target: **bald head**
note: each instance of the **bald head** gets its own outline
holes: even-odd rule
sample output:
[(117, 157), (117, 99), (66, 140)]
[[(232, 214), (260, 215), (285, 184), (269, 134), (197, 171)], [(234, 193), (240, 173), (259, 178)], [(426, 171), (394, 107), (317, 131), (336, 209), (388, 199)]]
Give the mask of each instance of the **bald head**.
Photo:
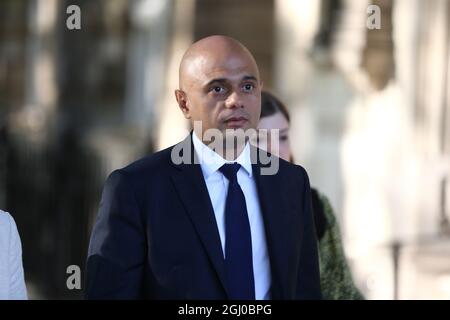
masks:
[(214, 35), (201, 39), (190, 46), (185, 53), (180, 64), (179, 73), (179, 87), (183, 90), (187, 90), (193, 81), (200, 80), (198, 76), (203, 72), (207, 72), (229, 67), (234, 64), (238, 67), (244, 63), (254, 70), (255, 76), (259, 81), (259, 71), (254, 58), (248, 49), (238, 41), (230, 37), (218, 35)]
[(256, 128), (259, 120), (260, 111), (261, 89), (262, 85), (257, 65), (249, 50), (236, 40), (223, 36), (212, 36), (200, 40), (192, 45), (183, 56), (179, 71), (179, 89), (175, 90), (175, 95), (179, 106), (185, 117), (193, 123), (201, 122), (204, 130), (215, 128), (221, 130), (243, 128), (241, 129)]

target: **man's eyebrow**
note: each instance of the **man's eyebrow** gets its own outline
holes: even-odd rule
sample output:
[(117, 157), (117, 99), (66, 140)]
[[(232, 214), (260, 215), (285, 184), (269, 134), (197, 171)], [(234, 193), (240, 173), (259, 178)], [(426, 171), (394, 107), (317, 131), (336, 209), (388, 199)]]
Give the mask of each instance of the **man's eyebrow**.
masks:
[(205, 84), (205, 87), (212, 85), (214, 83), (222, 83), (226, 82), (226, 79), (224, 78), (215, 78), (217, 79), (213, 79), (209, 81), (209, 82)]
[(257, 81), (257, 78), (254, 76), (245, 76), (241, 79), (244, 80), (252, 80)]
[[(209, 86), (215, 83), (223, 83), (227, 82), (227, 79), (225, 78), (216, 78), (211, 80), (205, 84), (205, 87)], [(257, 78), (255, 76), (247, 75), (248, 76), (244, 76), (241, 80), (246, 81), (246, 80), (250, 80), (257, 81)]]

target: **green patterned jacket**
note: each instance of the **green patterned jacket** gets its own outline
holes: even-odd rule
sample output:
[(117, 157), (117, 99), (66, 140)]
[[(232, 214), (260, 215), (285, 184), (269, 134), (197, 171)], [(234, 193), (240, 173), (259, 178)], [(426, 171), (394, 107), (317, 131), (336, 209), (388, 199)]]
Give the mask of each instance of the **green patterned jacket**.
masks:
[(354, 284), (349, 266), (346, 260), (341, 238), (338, 224), (329, 200), (315, 189), (311, 189), (312, 193), (312, 200), (318, 239), (319, 239), (319, 261), (320, 267), (321, 287), (323, 299), (336, 300), (357, 300), (364, 299), (363, 295), (359, 291)]

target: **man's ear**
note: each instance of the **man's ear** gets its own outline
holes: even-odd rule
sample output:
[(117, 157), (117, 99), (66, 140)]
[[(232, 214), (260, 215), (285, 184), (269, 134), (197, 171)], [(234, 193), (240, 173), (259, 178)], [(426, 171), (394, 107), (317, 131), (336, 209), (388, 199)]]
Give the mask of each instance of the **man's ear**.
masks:
[(176, 90), (175, 91), (175, 96), (178, 104), (186, 119), (190, 119), (191, 117), (190, 111), (188, 106), (187, 105), (187, 101), (185, 92), (179, 89), (178, 89)]

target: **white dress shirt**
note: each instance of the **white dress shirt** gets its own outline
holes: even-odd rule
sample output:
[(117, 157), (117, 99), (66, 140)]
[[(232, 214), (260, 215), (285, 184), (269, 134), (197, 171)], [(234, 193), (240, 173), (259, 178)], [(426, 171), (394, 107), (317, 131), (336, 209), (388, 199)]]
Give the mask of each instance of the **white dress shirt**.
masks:
[(218, 170), (224, 163), (238, 162), (241, 166), (237, 174), (237, 179), (245, 197), (247, 209), (251, 232), (253, 265), (255, 288), (255, 297), (257, 300), (270, 299), (271, 276), (269, 258), (266, 243), (264, 224), (258, 197), (256, 186), (253, 175), (250, 154), (249, 142), (235, 161), (228, 161), (215, 152), (207, 146), (193, 133), (192, 133), (194, 148), (200, 164), (214, 212), (217, 224), (221, 242), (223, 254), (225, 255), (225, 207), (228, 188), (228, 179)]
[(24, 278), (24, 273), (22, 263), (22, 251), (20, 239), (16, 225), (12, 217), (7, 213), (0, 210), (0, 300), (20, 300), (27, 299), (27, 293)]

